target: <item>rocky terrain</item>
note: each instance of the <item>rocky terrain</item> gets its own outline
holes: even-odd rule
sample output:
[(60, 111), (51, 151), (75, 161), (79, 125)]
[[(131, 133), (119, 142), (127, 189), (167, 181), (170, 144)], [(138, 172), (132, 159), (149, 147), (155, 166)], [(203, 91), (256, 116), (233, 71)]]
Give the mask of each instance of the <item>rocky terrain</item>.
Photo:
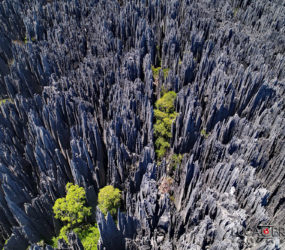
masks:
[[(0, 105), (0, 245), (9, 250), (20, 250), (32, 245), (31, 249), (45, 249), (34, 244), (42, 239), (47, 240), (60, 231), (61, 223), (53, 217), (52, 207), (55, 200), (65, 194), (65, 184), (71, 181), (85, 188), (88, 202), (93, 208), (93, 219), (97, 221), (100, 231), (99, 249), (285, 249), (285, 236), (253, 242), (243, 232), (260, 224), (284, 226), (285, 219), (285, 2), (281, 0), (119, 0), (0, 0), (0, 98), (9, 100)], [(155, 155), (153, 128), (155, 102), (161, 95), (162, 88), (178, 93), (175, 105), (178, 116), (172, 126), (171, 154), (180, 154), (184, 157), (173, 173), (172, 194), (162, 194), (159, 190), (161, 180), (168, 175), (169, 158), (158, 162)], [(110, 215), (106, 218), (96, 209), (98, 190), (109, 183), (123, 190), (123, 204), (117, 218), (117, 226)], [(69, 234), (70, 245), (60, 241), (61, 249), (84, 249), (75, 234)], [(169, 69), (168, 76), (161, 72), (155, 81), (151, 66)]]

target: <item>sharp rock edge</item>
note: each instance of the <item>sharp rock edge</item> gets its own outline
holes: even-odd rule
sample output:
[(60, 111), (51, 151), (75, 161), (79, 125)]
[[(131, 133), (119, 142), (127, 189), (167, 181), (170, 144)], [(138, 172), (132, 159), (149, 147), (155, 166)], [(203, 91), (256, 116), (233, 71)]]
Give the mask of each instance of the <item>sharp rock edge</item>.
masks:
[[(278, 225), (285, 224), (285, 145), (285, 99), (284, 83), (285, 73), (285, 5), (283, 1), (213, 0), (144, 0), (140, 1), (56, 0), (1, 0), (0, 5), (0, 97), (13, 99), (0, 107), (0, 213), (1, 245), (9, 237), (4, 249), (25, 249), (30, 244), (32, 249), (43, 249), (35, 243), (42, 239), (50, 239), (62, 226), (53, 218), (52, 205), (56, 199), (64, 195), (64, 186), (70, 180), (85, 188), (88, 201), (96, 211), (98, 189), (109, 183), (123, 190), (123, 205), (125, 212), (119, 212), (117, 227), (110, 215), (105, 219), (99, 211), (92, 216), (97, 219), (101, 235), (98, 245), (98, 249), (114, 249), (114, 240), (118, 249), (244, 249), (246, 242), (240, 234), (245, 226), (254, 227), (261, 222)], [(183, 154), (183, 161), (174, 174), (174, 201), (167, 195), (160, 195), (158, 185), (160, 179), (166, 175), (167, 163), (156, 164), (153, 133), (153, 104), (162, 87), (177, 91), (176, 111), (180, 114), (172, 128), (173, 138), (171, 145), (174, 152)], [(159, 75), (157, 82), (153, 81), (151, 65), (158, 65), (160, 60), (163, 68), (169, 68), (168, 76)], [(281, 249), (285, 247), (277, 238), (267, 245), (259, 241), (256, 249)], [(69, 234), (70, 249), (82, 249), (82, 244), (75, 234)], [(60, 248), (67, 247), (65, 242), (59, 241)], [(208, 136), (200, 134), (204, 128)]]

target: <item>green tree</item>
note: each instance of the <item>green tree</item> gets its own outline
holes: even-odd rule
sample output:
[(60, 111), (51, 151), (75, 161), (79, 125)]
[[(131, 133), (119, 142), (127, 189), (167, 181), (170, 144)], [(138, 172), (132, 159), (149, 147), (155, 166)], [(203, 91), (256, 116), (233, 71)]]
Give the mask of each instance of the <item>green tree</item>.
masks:
[(91, 215), (91, 207), (87, 207), (85, 206), (86, 200), (86, 194), (84, 188), (80, 187), (77, 185), (73, 185), (72, 183), (68, 183), (66, 186), (66, 190), (67, 192), (66, 197), (61, 198), (57, 199), (53, 207), (54, 215), (55, 213), (55, 218), (59, 219), (64, 222), (67, 222), (67, 228), (73, 228), (83, 222), (85, 218)]
[(100, 189), (98, 199), (98, 206), (99, 208), (105, 216), (106, 216), (109, 211), (114, 218), (115, 214), (116, 216), (117, 210), (120, 206), (121, 200), (121, 191), (118, 189), (110, 185), (109, 185), (102, 188)]
[(61, 198), (57, 199), (53, 207), (53, 210), (56, 218), (66, 223), (61, 229), (59, 236), (53, 237), (52, 241), (52, 245), (56, 248), (59, 239), (63, 239), (68, 242), (67, 234), (71, 231), (77, 234), (83, 245), (86, 250), (97, 250), (97, 243), (99, 239), (100, 235), (97, 225), (94, 226), (88, 223), (86, 219), (91, 215), (91, 207), (86, 207), (86, 194), (84, 188), (78, 186), (71, 183), (66, 184), (66, 197)]
[(176, 94), (174, 91), (170, 91), (166, 93), (159, 99), (158, 99), (155, 105), (156, 109), (154, 109), (154, 114), (156, 121), (154, 125), (154, 132), (155, 140), (156, 152), (158, 159), (160, 159), (164, 157), (167, 151), (170, 146), (170, 139), (172, 138), (171, 127), (173, 122), (176, 118), (178, 114), (175, 112), (175, 108), (174, 103), (176, 98)]
[(96, 250), (97, 248), (97, 243), (100, 237), (99, 228), (98, 230), (97, 224), (96, 226), (92, 226), (84, 227), (81, 229), (78, 228), (74, 229), (74, 231), (78, 236), (81, 241), (83, 246), (85, 250)]

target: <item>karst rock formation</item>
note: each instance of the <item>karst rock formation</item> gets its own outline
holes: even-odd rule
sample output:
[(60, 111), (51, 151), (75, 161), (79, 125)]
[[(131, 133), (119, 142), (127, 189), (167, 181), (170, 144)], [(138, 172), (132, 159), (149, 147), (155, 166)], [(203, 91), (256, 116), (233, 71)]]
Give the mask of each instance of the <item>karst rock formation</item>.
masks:
[[(50, 246), (40, 247), (36, 243), (42, 239), (48, 240), (60, 231), (61, 223), (54, 218), (52, 207), (56, 199), (64, 196), (66, 182), (72, 182), (84, 187), (101, 235), (98, 245), (99, 250), (142, 249), (248, 249), (249, 239), (243, 233), (245, 229), (255, 227), (261, 223), (285, 226), (285, 2), (280, 0), (62, 0), (0, 0), (0, 99), (8, 99), (0, 108), (0, 247), (10, 250), (33, 249), (54, 249)], [(172, 126), (171, 152), (182, 155), (182, 161), (173, 172), (172, 195), (160, 193), (159, 186), (169, 169), (169, 159), (157, 162), (153, 129), (155, 102), (162, 94), (163, 88), (177, 92), (175, 108), (178, 115)], [(123, 201), (116, 220), (109, 215), (105, 217), (97, 208), (98, 190), (106, 185), (112, 185), (122, 190)], [(269, 241), (259, 240), (252, 249), (285, 249), (285, 239), (276, 237)], [(76, 234), (70, 233), (68, 246), (64, 241), (58, 242), (62, 249), (84, 249)], [(153, 77), (152, 66), (170, 70), (167, 75), (161, 70), (157, 79)]]

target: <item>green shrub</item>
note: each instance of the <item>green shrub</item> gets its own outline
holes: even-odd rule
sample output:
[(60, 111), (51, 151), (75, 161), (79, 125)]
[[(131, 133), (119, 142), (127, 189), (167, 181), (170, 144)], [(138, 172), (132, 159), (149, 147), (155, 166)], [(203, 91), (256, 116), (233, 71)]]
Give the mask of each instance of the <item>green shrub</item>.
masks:
[(83, 242), (84, 240), (80, 233), (88, 230), (93, 227), (88, 224), (86, 226), (86, 221), (87, 217), (91, 215), (91, 207), (86, 207), (86, 194), (84, 188), (77, 186), (79, 185), (74, 185), (71, 183), (66, 184), (66, 189), (67, 193), (65, 197), (57, 199), (53, 207), (53, 210), (56, 218), (66, 223), (61, 229), (58, 237), (53, 237), (52, 243), (55, 248), (59, 239), (63, 239), (68, 243), (67, 233), (73, 231), (79, 234), (79, 237)]
[(163, 137), (159, 137), (155, 140), (157, 141), (155, 142), (157, 158), (160, 159), (164, 157), (168, 148), (170, 147), (170, 143), (166, 141)]
[(174, 102), (176, 98), (176, 93), (174, 91), (170, 91), (165, 94), (155, 103), (156, 109), (158, 109), (163, 112), (166, 112), (168, 115), (173, 113), (173, 115), (175, 110), (174, 103)]
[(53, 207), (54, 215), (55, 213), (55, 218), (59, 219), (64, 222), (67, 222), (66, 229), (73, 228), (78, 225), (82, 223), (86, 217), (90, 216), (91, 214), (91, 207), (87, 207), (85, 206), (86, 200), (86, 194), (84, 188), (80, 187), (77, 185), (73, 185), (72, 183), (68, 183), (66, 186), (67, 195), (65, 197), (57, 199)]
[(169, 68), (165, 68), (164, 70), (163, 68), (164, 78), (168, 77), (169, 72)]
[(200, 135), (206, 138), (208, 138), (209, 134), (207, 134), (205, 129), (202, 129), (200, 134), (202, 134)]
[(9, 97), (8, 99), (4, 99), (0, 100), (0, 105), (5, 104), (7, 102), (12, 102), (12, 101)]
[(114, 186), (109, 185), (102, 188), (100, 189), (98, 197), (98, 206), (99, 208), (105, 216), (106, 216), (108, 212), (114, 217), (116, 216), (117, 210), (120, 206), (121, 200), (121, 191), (117, 188), (112, 187)]
[(99, 229), (98, 229), (97, 225), (93, 226), (89, 225), (84, 228), (77, 228), (73, 230), (78, 236), (81, 241), (83, 246), (85, 250), (96, 250), (97, 248), (97, 243), (100, 237)]
[(166, 93), (156, 102), (155, 107), (154, 114), (156, 121), (154, 125), (155, 146), (156, 150), (157, 158), (160, 159), (165, 156), (165, 155), (167, 151), (170, 146), (170, 139), (172, 138), (171, 127), (173, 122), (176, 118), (178, 114), (175, 111), (174, 103), (176, 98), (176, 94), (174, 91), (170, 91)]
[[(160, 70), (161, 70), (161, 67), (156, 67), (156, 68), (153, 66), (151, 66), (153, 75), (153, 77), (156, 81), (158, 79)], [(169, 68), (166, 68), (162, 70), (163, 72), (164, 78), (165, 78), (167, 77), (169, 72)]]
[(155, 80), (158, 79), (160, 70), (161, 70), (161, 67), (154, 68), (156, 67), (152, 66), (151, 65), (153, 76), (153, 77)]
[[(81, 227), (75, 228), (74, 227), (73, 232), (76, 233), (82, 244), (85, 250), (97, 250), (97, 244), (100, 237), (99, 229), (98, 229), (97, 225), (94, 226), (90, 225), (86, 225)], [(66, 232), (61, 231), (61, 234), (57, 237), (53, 237), (52, 240), (51, 244), (53, 248), (57, 248), (58, 244), (58, 240), (63, 238), (67, 243), (68, 241), (66, 234), (68, 232), (64, 231)]]
[(182, 154), (173, 154), (171, 160), (171, 166), (173, 170), (176, 170), (177, 166), (179, 166), (181, 164), (183, 156)]

